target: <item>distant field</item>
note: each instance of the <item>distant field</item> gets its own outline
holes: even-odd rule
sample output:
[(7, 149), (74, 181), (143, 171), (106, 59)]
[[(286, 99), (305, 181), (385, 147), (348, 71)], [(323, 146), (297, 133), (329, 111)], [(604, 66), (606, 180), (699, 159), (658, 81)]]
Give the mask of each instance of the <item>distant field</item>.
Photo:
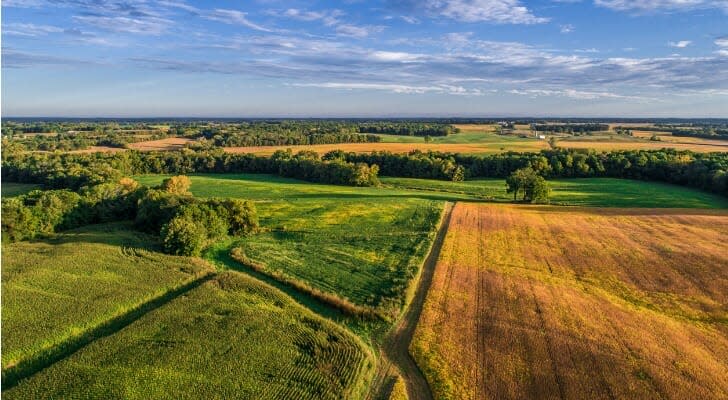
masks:
[[(449, 198), (447, 194), (422, 195), (416, 192), (382, 188), (361, 188), (327, 185), (319, 185), (265, 175), (240, 174), (192, 176), (192, 193), (201, 197), (236, 197), (255, 200), (261, 224), (267, 231), (241, 239), (234, 244), (247, 258), (260, 265), (265, 273), (283, 280), (294, 279), (323, 292), (334, 295), (357, 305), (370, 308), (385, 316), (394, 317), (399, 313), (410, 281), (417, 272), (433, 235), (443, 204), (438, 198)], [(141, 183), (149, 185), (161, 182), (162, 176), (137, 177)], [(248, 270), (248, 266), (240, 264), (239, 268)]]
[(431, 384), (437, 398), (470, 399), (499, 398), (726, 398), (728, 391), (728, 333), (728, 256), (723, 246), (728, 240), (728, 212), (634, 209), (600, 209), (457, 204), (411, 349)]
[(570, 139), (568, 140), (558, 140), (557, 147), (576, 149), (593, 149), (601, 151), (628, 150), (657, 150), (665, 148), (671, 148), (679, 150), (689, 150), (697, 152), (728, 152), (728, 144), (722, 144), (722, 141), (712, 141), (706, 140), (702, 142), (690, 143), (675, 143), (667, 141), (618, 141), (614, 140), (604, 141), (579, 141)]
[(374, 358), (356, 337), (298, 305), (285, 295), (244, 275), (234, 272), (225, 272), (146, 315), (115, 334), (96, 341), (3, 393), (3, 399), (68, 398), (182, 399), (324, 399), (363, 398), (374, 364)]
[[(227, 147), (224, 151), (232, 153), (251, 153), (263, 155), (273, 154), (277, 150), (283, 150), (291, 148), (295, 151), (308, 150), (315, 151), (320, 154), (335, 150), (359, 153), (366, 153), (374, 151), (389, 151), (395, 153), (407, 153), (414, 150), (447, 152), (471, 154), (486, 154), (499, 153), (503, 151), (538, 151), (548, 147), (547, 142), (530, 141), (522, 143), (509, 141), (505, 143), (497, 142), (485, 142), (467, 143), (447, 143), (443, 141), (439, 142), (434, 140), (430, 143), (425, 143), (419, 138), (414, 138), (407, 136), (395, 136), (386, 138), (386, 140), (417, 140), (412, 143), (397, 142), (363, 143), (351, 143), (316, 145), (286, 146)], [(456, 134), (447, 137), (451, 138), (460, 134)]]
[(90, 226), (60, 235), (56, 239), (2, 244), (2, 349), (2, 370), (21, 361), (38, 357), (43, 352), (100, 324), (209, 271), (207, 264), (195, 259), (170, 256), (146, 250), (157, 241), (154, 237), (132, 231), (127, 223)]
[(0, 187), (1, 193), (3, 198), (8, 197), (14, 197), (22, 195), (27, 193), (33, 190), (42, 189), (41, 185), (35, 184), (28, 184), (8, 182), (1, 182)]
[[(575, 179), (561, 179), (548, 181), (552, 189), (551, 204), (563, 205), (609, 207), (693, 208), (728, 208), (728, 199), (721, 196), (681, 186), (653, 182), (607, 178), (579, 178)], [(494, 201), (512, 201), (512, 196), (506, 193), (504, 179), (481, 179), (456, 182), (407, 178), (391, 178), (383, 177), (382, 183), (393, 188), (416, 190), (426, 192), (450, 193), (455, 197), (451, 200), (464, 199), (476, 199)]]
[(128, 145), (129, 148), (134, 150), (149, 151), (164, 150), (162, 151), (173, 150), (178, 150), (185, 147), (185, 145), (193, 141), (192, 139), (179, 137), (172, 137), (158, 140), (138, 142), (129, 144)]

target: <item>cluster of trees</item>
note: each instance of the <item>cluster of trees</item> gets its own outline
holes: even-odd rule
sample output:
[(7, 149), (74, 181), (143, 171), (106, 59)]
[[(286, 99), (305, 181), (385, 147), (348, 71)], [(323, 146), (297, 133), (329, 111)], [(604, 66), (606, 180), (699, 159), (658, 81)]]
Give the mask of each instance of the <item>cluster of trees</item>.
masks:
[(258, 229), (259, 223), (255, 207), (252, 202), (235, 199), (211, 199), (201, 200), (193, 197), (189, 191), (191, 181), (185, 176), (175, 176), (165, 180), (160, 187), (145, 190), (138, 202), (135, 224), (141, 230), (160, 235), (165, 251), (170, 254), (191, 256), (198, 255), (206, 245), (228, 235), (245, 235)]
[(12, 182), (39, 183), (48, 188), (68, 188), (76, 190), (82, 187), (117, 181), (124, 176), (148, 174), (231, 173), (268, 173), (315, 182), (355, 186), (374, 186), (378, 184), (378, 168), (362, 163), (356, 163), (341, 159), (329, 158), (323, 159), (313, 152), (301, 152), (294, 155), (290, 150), (278, 152), (271, 157), (266, 157), (249, 154), (228, 154), (220, 150), (210, 151), (194, 151), (189, 150), (180, 152), (145, 152), (129, 151), (117, 153), (61, 154), (18, 154), (6, 157), (3, 161), (2, 179)]
[(441, 153), (423, 152), (416, 150), (406, 154), (397, 154), (388, 152), (356, 153), (347, 153), (340, 151), (330, 153), (324, 156), (329, 157), (333, 155), (337, 158), (351, 162), (377, 165), (381, 174), (387, 176), (423, 178), (458, 181), (465, 180), (466, 174), (465, 167), (457, 162), (454, 155)]
[(358, 129), (359, 133), (369, 133), (397, 135), (416, 136), (447, 136), (454, 133), (458, 133), (459, 129), (449, 124), (435, 123), (409, 122), (370, 122), (359, 124)]
[(528, 167), (516, 170), (506, 178), (507, 193), (512, 193), (516, 202), (519, 194), (522, 193), (522, 199), (524, 202), (537, 203), (547, 203), (550, 195), (550, 188), (545, 178), (538, 174), (533, 168)]
[(26, 240), (89, 224), (132, 219), (136, 216), (137, 201), (141, 193), (138, 183), (127, 178), (116, 182), (111, 182), (88, 187), (76, 192), (65, 189), (61, 190), (33, 191), (26, 195), (2, 200), (2, 222), (3, 240), (13, 241)]
[(259, 224), (254, 203), (237, 199), (196, 199), (189, 192), (190, 180), (185, 176), (167, 178), (159, 188), (147, 188), (128, 178), (123, 178), (117, 183), (107, 183), (85, 188), (78, 193), (68, 190), (35, 191), (23, 196), (2, 200), (2, 228), (4, 240), (13, 241), (26, 240), (94, 223), (129, 220), (134, 220), (136, 227), (143, 231), (160, 235), (165, 251), (170, 254), (183, 255), (198, 255), (206, 245), (228, 235), (243, 235), (258, 230)]
[(546, 132), (569, 133), (586, 133), (609, 130), (609, 125), (596, 123), (586, 123), (582, 124), (535, 124), (531, 125), (535, 131)]

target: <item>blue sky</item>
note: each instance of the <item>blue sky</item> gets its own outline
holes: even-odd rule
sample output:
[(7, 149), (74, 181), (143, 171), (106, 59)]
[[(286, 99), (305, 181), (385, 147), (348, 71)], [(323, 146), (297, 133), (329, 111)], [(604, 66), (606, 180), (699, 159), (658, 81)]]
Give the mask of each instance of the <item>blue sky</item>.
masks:
[(2, 5), (2, 112), (4, 116), (184, 116), (190, 117), (325, 116), (581, 116), (728, 117), (728, 0), (491, 0), (259, 1), (37, 0), (3, 0)]

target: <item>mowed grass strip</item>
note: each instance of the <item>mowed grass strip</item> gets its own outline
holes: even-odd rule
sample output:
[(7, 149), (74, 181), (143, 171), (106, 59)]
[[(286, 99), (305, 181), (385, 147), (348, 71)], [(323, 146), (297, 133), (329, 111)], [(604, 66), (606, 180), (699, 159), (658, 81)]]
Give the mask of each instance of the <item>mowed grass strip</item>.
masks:
[(469, 204), (457, 204), (411, 350), (429, 380), (437, 398), (450, 399), (519, 398), (726, 398), (728, 391), (728, 269), (728, 256), (724, 245), (728, 239), (728, 214), (722, 211), (631, 209), (585, 209)]
[(170, 256), (148, 250), (157, 240), (151, 236), (131, 231), (129, 224), (108, 224), (87, 227), (60, 235), (52, 239), (2, 245), (2, 348), (2, 371), (19, 363), (36, 358), (55, 347), (137, 307), (142, 304), (211, 271), (211, 267), (199, 259)]
[(363, 397), (374, 363), (372, 355), (355, 336), (298, 305), (282, 293), (243, 274), (231, 271), (224, 273), (151, 312), (112, 336), (97, 341), (3, 393), (4, 399), (53, 398), (199, 399), (357, 399)]

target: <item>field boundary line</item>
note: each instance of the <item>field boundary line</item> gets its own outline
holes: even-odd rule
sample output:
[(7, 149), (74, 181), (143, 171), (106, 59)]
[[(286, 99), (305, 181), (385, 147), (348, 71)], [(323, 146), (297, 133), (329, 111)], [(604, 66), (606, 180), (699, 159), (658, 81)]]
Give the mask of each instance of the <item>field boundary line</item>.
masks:
[(451, 220), (454, 202), (446, 202), (444, 206), (437, 232), (415, 282), (413, 294), (407, 307), (400, 318), (392, 328), (384, 341), (381, 352), (390, 365), (394, 365), (398, 371), (405, 384), (409, 400), (429, 400), (433, 399), (432, 391), (424, 374), (415, 361), (409, 349), (430, 287), (433, 280), (436, 267), (440, 254)]
[(159, 295), (138, 304), (127, 311), (112, 317), (96, 326), (69, 338), (62, 342), (46, 349), (29, 358), (20, 361), (16, 364), (2, 371), (2, 391), (13, 388), (22, 380), (30, 377), (60, 361), (67, 358), (83, 348), (97, 340), (113, 335), (152, 311), (168, 303), (183, 294), (198, 287), (216, 276), (217, 272), (209, 271), (168, 290)]

